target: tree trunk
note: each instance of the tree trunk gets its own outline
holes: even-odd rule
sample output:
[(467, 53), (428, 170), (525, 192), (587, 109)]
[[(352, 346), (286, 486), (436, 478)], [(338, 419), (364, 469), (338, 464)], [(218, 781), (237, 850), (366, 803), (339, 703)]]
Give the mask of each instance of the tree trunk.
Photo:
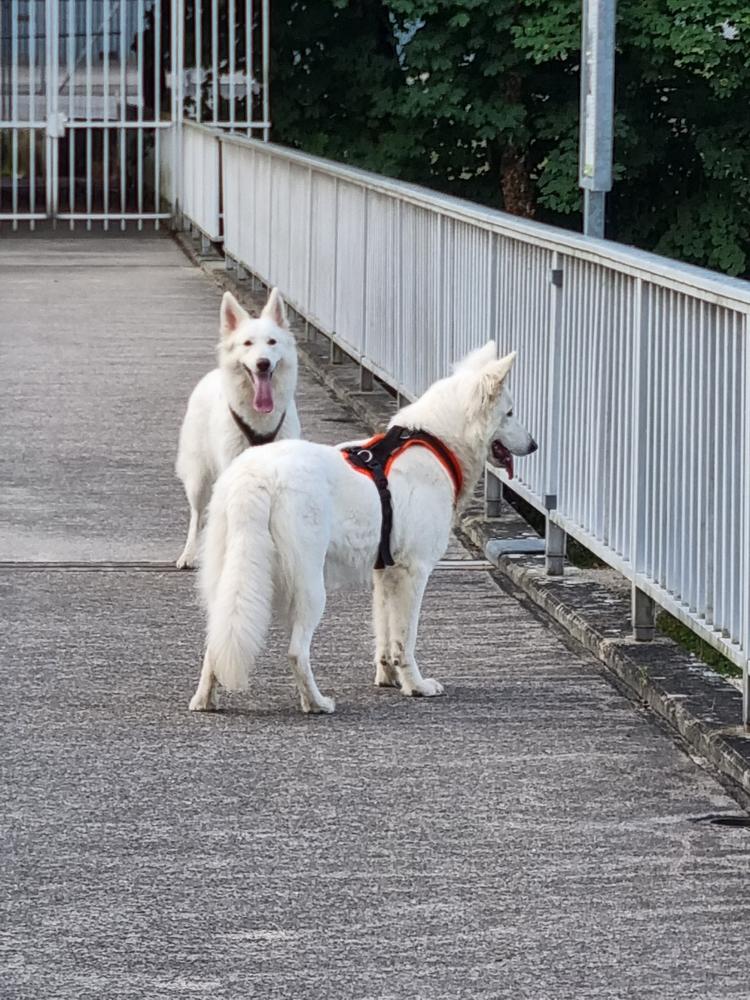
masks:
[(505, 212), (528, 218), (535, 218), (536, 207), (534, 186), (530, 177), (523, 152), (514, 146), (508, 146), (503, 150), (500, 167), (501, 179), (501, 187)]
[[(522, 217), (533, 218), (536, 211), (535, 190), (527, 167), (524, 150), (511, 141), (502, 150), (500, 164), (500, 181), (505, 211)], [(505, 82), (505, 100), (508, 105), (523, 105), (522, 79), (517, 73), (511, 73)]]

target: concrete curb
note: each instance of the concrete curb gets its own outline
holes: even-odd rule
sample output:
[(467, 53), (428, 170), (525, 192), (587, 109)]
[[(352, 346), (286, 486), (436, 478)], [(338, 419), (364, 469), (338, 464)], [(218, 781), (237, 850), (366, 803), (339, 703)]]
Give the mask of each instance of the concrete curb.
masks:
[[(543, 555), (502, 555), (496, 562), (496, 573), (519, 589), (526, 597), (602, 663), (605, 675), (629, 696), (647, 706), (683, 739), (698, 763), (711, 765), (724, 785), (743, 807), (750, 808), (750, 736), (737, 721), (741, 718), (742, 697), (735, 687), (664, 635), (649, 643), (636, 643), (630, 636), (630, 592), (597, 582), (597, 572), (567, 567), (563, 578), (545, 575)], [(310, 372), (372, 430), (381, 429), (396, 409), (395, 396), (376, 382), (373, 392), (360, 391), (358, 364), (348, 357), (333, 362), (328, 339), (321, 332), (305, 340), (306, 324), (300, 316), (291, 323), (298, 337), (298, 354)], [(459, 516), (457, 530), (474, 546), (483, 552), (488, 541), (499, 538), (538, 537), (531, 527), (507, 503), (500, 518), (485, 520), (481, 497), (477, 495)], [(247, 308), (259, 310), (264, 294), (252, 291), (250, 280), (238, 281), (218, 257), (203, 258), (188, 235), (179, 232), (175, 238), (188, 257), (225, 289), (230, 289)]]

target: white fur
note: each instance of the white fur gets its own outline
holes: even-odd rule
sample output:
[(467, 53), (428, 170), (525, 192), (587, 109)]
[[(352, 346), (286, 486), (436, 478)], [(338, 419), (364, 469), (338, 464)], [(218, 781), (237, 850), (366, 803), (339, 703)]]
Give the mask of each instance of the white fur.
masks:
[[(180, 435), (175, 473), (183, 482), (190, 507), (190, 523), (185, 547), (176, 564), (178, 568), (189, 567), (195, 562), (198, 534), (214, 481), (236, 456), (248, 448), (248, 441), (232, 416), (230, 405), (256, 433), (267, 434), (274, 430), (285, 412), (277, 439), (299, 438), (300, 426), (294, 399), (297, 377), (297, 358), (295, 340), (288, 327), (283, 299), (277, 290), (273, 289), (259, 319), (252, 319), (230, 292), (225, 292), (221, 306), (219, 343), (217, 349), (219, 365), (199, 382), (191, 394)], [(253, 407), (254, 387), (252, 375), (261, 359), (268, 359), (272, 369), (273, 411), (259, 414)]]
[[(405, 695), (437, 696), (444, 690), (437, 680), (422, 677), (414, 657), (420, 606), (429, 574), (446, 549), (454, 513), (454, 486), (447, 472), (427, 449), (412, 446), (395, 461), (388, 476), (394, 509), (391, 545), (395, 566), (373, 572), (380, 534), (381, 514), (379, 495), (371, 479), (349, 467), (339, 449), (297, 440), (245, 451), (219, 479), (210, 507), (200, 579), (209, 622), (201, 680), (189, 707), (193, 710), (210, 709), (215, 678), (228, 689), (244, 689), (250, 668), (263, 651), (274, 599), (290, 628), (289, 657), (304, 712), (332, 712), (335, 704), (318, 690), (310, 664), (310, 644), (325, 607), (326, 588), (359, 587), (373, 577), (376, 684), (399, 687)], [(524, 454), (537, 447), (526, 430), (522, 449), (503, 438), (512, 404), (504, 384), (515, 355), (496, 360), (494, 343), (461, 364), (453, 375), (433, 385), (418, 401), (400, 410), (391, 423), (425, 430), (439, 437), (458, 457), (465, 477), (459, 503), (472, 493), (493, 441), (499, 437), (507, 447)]]

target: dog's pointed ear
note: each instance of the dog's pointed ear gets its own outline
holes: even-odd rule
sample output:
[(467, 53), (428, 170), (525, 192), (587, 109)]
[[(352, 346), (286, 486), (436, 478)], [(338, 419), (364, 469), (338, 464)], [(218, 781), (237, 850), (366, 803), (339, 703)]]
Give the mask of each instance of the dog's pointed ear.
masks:
[(496, 359), (497, 355), (497, 350), (495, 340), (490, 340), (483, 346), (472, 351), (468, 354), (454, 366), (454, 371), (459, 372), (474, 371), (478, 371), (482, 369), (488, 364)]
[(492, 361), (481, 370), (480, 383), (482, 398), (487, 405), (491, 404), (498, 396), (517, 356), (517, 352), (513, 351), (501, 359)]
[(220, 313), (220, 330), (223, 337), (227, 337), (236, 331), (239, 326), (244, 320), (249, 319), (249, 315), (232, 294), (231, 292), (225, 291), (222, 299)]
[(275, 286), (271, 291), (267, 302), (262, 311), (261, 316), (270, 318), (277, 326), (284, 329), (288, 329), (288, 324), (285, 303), (278, 289)]

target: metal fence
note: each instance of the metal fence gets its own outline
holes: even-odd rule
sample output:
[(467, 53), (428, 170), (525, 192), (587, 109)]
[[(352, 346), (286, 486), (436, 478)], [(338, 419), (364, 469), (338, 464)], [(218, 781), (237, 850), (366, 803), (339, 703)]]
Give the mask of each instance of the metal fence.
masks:
[[(196, 174), (182, 178), (183, 163), (193, 164), (201, 140), (181, 134), (184, 121), (209, 121), (213, 126), (266, 136), (268, 129), (269, 12), (266, 0), (73, 0), (0, 0), (0, 223), (33, 225), (40, 220), (65, 220), (72, 228), (77, 224), (115, 226), (158, 224), (172, 218), (174, 205), (169, 195), (196, 194)], [(218, 224), (211, 215), (209, 238), (218, 237)], [(170, 190), (163, 188), (166, 173)]]
[(750, 284), (628, 248), (529, 222), (413, 186), (256, 141), (224, 135), (220, 139), (223, 198), (224, 252), (266, 283), (279, 285), (293, 307), (362, 365), (364, 382), (375, 374), (407, 398), (415, 397), (465, 352), (494, 336), (501, 352), (518, 348), (520, 361), (512, 376), (517, 412), (541, 443), (539, 452), (518, 464), (518, 477), (507, 485), (547, 517), (548, 568), (561, 566), (560, 543), (569, 534), (631, 581), (638, 638), (651, 636), (655, 601), (744, 669), (747, 719), (747, 664), (750, 645)]

